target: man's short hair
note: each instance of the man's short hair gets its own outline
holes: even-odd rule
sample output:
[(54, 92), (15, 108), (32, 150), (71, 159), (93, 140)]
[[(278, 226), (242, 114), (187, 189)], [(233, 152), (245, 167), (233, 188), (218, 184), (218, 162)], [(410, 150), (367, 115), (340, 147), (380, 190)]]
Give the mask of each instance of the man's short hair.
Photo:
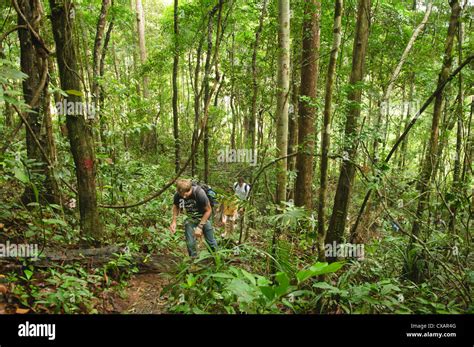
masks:
[(190, 179), (178, 179), (176, 183), (177, 192), (180, 194), (188, 192), (192, 187), (192, 183)]

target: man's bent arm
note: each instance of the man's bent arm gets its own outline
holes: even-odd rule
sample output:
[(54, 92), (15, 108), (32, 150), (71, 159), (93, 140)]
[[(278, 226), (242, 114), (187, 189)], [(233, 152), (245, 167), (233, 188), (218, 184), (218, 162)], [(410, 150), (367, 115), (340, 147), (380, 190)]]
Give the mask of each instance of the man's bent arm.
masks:
[(203, 215), (199, 224), (201, 225), (205, 225), (211, 214), (212, 210), (211, 206), (208, 204), (205, 209), (205, 211)]

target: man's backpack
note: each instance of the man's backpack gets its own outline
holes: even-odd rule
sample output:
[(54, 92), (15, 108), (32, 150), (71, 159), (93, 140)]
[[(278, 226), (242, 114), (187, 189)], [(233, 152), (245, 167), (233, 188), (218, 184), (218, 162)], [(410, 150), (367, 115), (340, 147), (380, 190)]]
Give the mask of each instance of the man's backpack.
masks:
[(210, 202), (211, 207), (213, 207), (217, 204), (218, 204), (217, 198), (217, 194), (211, 187), (204, 183), (202, 183), (198, 181), (194, 181), (191, 183), (195, 186), (198, 186), (202, 188), (206, 194)]

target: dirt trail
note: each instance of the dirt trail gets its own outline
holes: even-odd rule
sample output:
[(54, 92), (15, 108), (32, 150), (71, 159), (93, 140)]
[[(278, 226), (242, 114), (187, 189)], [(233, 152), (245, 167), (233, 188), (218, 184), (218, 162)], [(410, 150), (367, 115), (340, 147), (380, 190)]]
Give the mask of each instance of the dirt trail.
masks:
[(145, 267), (141, 266), (142, 273), (135, 274), (130, 280), (126, 289), (124, 299), (118, 295), (112, 300), (113, 313), (134, 314), (158, 314), (167, 313), (166, 308), (166, 304), (167, 296), (163, 295), (163, 288), (167, 286), (173, 278), (173, 274), (176, 270), (177, 258), (170, 255), (162, 255), (160, 256), (152, 256), (149, 266)]
[(166, 313), (166, 297), (162, 297), (162, 290), (169, 282), (169, 280), (165, 274), (155, 273), (149, 273), (145, 274), (137, 274), (131, 279), (126, 290), (126, 298), (124, 299), (118, 297), (115, 299), (113, 304), (115, 312), (126, 314), (159, 314)]

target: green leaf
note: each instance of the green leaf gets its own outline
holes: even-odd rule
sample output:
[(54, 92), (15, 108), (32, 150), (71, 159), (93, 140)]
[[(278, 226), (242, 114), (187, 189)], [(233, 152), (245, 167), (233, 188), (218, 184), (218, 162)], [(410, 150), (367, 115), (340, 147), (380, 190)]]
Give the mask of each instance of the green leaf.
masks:
[(26, 269), (24, 271), (25, 277), (29, 280), (30, 280), (33, 274), (34, 273), (30, 270)]
[(309, 269), (305, 269), (298, 272), (296, 276), (299, 284), (300, 283), (312, 277), (321, 275), (323, 274), (336, 272), (338, 270), (344, 265), (344, 262), (336, 262), (329, 264), (325, 262), (325, 263), (318, 262), (310, 267)]
[(288, 276), (285, 272), (278, 272), (276, 275), (276, 280), (278, 281), (279, 285), (275, 287), (275, 294), (279, 297), (285, 294), (286, 294), (288, 288), (290, 283)]
[(74, 95), (76, 96), (83, 97), (83, 93), (81, 91), (75, 90), (66, 90), (65, 92), (70, 95)]
[(254, 276), (255, 275), (250, 274), (250, 273), (243, 269), (241, 269), (241, 270), (243, 274), (250, 282), (253, 286), (256, 286), (256, 280)]
[(313, 287), (328, 290), (338, 290), (338, 288), (331, 285), (325, 282), (318, 282), (313, 284)]
[(259, 288), (261, 291), (265, 296), (268, 300), (273, 300), (275, 296), (275, 290), (270, 286), (260, 286)]
[(62, 220), (58, 219), (42, 219), (42, 220), (45, 224), (54, 225), (60, 225), (66, 227), (67, 225), (67, 223)]
[(26, 174), (24, 170), (18, 167), (16, 167), (12, 170), (14, 171), (14, 176), (23, 183), (25, 183), (25, 184), (29, 182), (29, 178), (27, 174)]
[(227, 289), (231, 291), (233, 294), (237, 296), (239, 301), (245, 302), (249, 303), (253, 301), (254, 297), (253, 292), (252, 294), (252, 289), (249, 284), (248, 284), (242, 280), (235, 277), (227, 287)]
[(232, 279), (235, 277), (227, 273), (215, 273), (211, 275), (211, 277), (216, 278)]

